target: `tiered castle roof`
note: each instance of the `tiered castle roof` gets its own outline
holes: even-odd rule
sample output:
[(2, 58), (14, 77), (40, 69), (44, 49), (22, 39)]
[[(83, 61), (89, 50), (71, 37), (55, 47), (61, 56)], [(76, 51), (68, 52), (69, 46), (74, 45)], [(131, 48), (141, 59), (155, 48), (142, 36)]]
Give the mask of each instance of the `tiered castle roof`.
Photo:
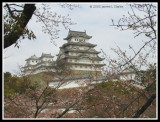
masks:
[(100, 56), (94, 57), (90, 57), (86, 55), (72, 56), (71, 56), (67, 54), (66, 53), (64, 59), (68, 58), (73, 59), (79, 59), (83, 57), (86, 57), (94, 61), (101, 61), (105, 59), (103, 58), (98, 57)]
[(63, 39), (66, 40), (67, 40), (71, 38), (72, 37), (82, 37), (88, 39), (92, 38), (92, 36), (87, 35), (85, 30), (85, 32), (75, 31), (69, 30), (68, 36), (65, 38)]
[(34, 60), (38, 60), (38, 57), (34, 55), (29, 58), (24, 61)]
[(55, 57), (51, 55), (51, 52), (50, 54), (46, 54), (42, 53), (41, 57), (38, 58), (36, 55), (34, 55), (25, 60), (25, 61), (34, 60), (38, 60), (44, 57), (52, 58)]
[[(81, 68), (83, 68), (79, 70), (93, 70), (92, 66), (94, 66), (99, 67), (99, 71), (101, 67), (105, 65), (103, 64), (99, 63), (105, 59), (100, 57), (97, 55), (101, 52), (99, 51), (97, 51), (93, 48), (97, 46), (96, 44), (92, 44), (88, 42), (91, 37), (92, 39), (92, 36), (87, 35), (86, 32), (75, 31), (69, 30), (69, 32), (66, 38), (63, 38), (68, 41), (68, 42), (64, 44), (60, 47), (60, 51), (57, 58), (57, 61), (62, 60), (66, 61), (68, 66), (69, 64), (71, 68), (72, 66), (72, 70), (74, 70), (74, 66), (77, 70), (77, 67)], [(86, 67), (83, 67), (84, 66)]]
[(83, 43), (79, 42), (81, 43), (73, 42), (69, 42), (67, 43), (66, 43), (61, 47), (64, 48), (69, 45), (84, 46), (91, 47), (93, 47), (98, 46), (95, 44), (87, 43)]
[(93, 49), (82, 50), (78, 49), (65, 49), (64, 47), (64, 52), (74, 52), (85, 53), (89, 53), (98, 54), (101, 53)]
[(23, 72), (26, 74), (30, 74), (30, 73), (32, 74), (37, 73), (43, 71), (49, 71), (51, 67), (52, 68), (53, 68), (55, 63), (52, 59), (53, 57), (55, 57), (50, 54), (46, 54), (42, 53), (43, 54), (39, 57), (38, 57), (35, 55), (32, 56), (25, 60), (26, 61), (27, 61), (25, 66), (23, 68)]

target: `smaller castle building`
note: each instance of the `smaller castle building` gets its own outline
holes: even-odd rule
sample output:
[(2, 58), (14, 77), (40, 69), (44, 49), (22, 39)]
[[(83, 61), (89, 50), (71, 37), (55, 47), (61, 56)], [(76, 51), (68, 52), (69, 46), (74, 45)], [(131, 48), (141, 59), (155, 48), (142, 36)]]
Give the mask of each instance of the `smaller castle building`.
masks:
[(42, 53), (43, 54), (39, 57), (38, 57), (35, 55), (32, 56), (25, 60), (26, 62), (25, 66), (23, 67), (23, 71), (22, 71), (24, 75), (35, 74), (42, 72), (55, 71), (54, 67), (55, 65), (55, 61), (53, 61), (53, 57), (55, 57), (50, 54), (46, 54)]

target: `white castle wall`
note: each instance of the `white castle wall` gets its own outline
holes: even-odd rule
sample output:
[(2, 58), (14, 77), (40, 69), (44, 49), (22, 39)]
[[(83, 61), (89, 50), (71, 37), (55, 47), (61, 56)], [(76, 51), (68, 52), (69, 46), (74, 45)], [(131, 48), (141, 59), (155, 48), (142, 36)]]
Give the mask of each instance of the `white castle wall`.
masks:
[(84, 70), (89, 71), (87, 70), (92, 71), (101, 71), (101, 68), (97, 68), (89, 66), (84, 66), (76, 65), (72, 65), (70, 68), (73, 70)]
[(72, 37), (70, 40), (70, 42), (78, 42), (83, 40), (84, 42), (88, 42), (89, 39), (87, 39), (79, 37), (75, 38), (76, 37)]
[[(52, 71), (55, 72), (55, 69), (51, 66), (53, 65), (53, 61), (52, 57), (42, 57), (40, 58), (27, 60), (26, 65), (25, 65), (23, 73), (26, 75), (32, 74), (36, 74), (42, 72), (48, 71)], [(43, 67), (43, 66), (47, 66), (48, 67)]]

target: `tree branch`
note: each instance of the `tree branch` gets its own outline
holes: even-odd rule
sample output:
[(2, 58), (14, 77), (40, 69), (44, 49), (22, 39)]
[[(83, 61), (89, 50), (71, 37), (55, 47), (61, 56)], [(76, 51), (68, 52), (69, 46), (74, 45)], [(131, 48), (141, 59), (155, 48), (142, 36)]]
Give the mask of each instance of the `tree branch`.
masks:
[(8, 4), (6, 4), (6, 8), (7, 7), (10, 14), (13, 19), (17, 19), (16, 18), (12, 12)]
[[(8, 33), (10, 34), (4, 36), (4, 48), (6, 48), (17, 42), (17, 40), (21, 37), (19, 36), (23, 35), (23, 32), (25, 28), (32, 16), (34, 11), (36, 10), (35, 4), (25, 4), (24, 7), (23, 11), (20, 17), (18, 18), (17, 19), (17, 23), (16, 23), (12, 26), (14, 27), (11, 32), (12, 33)], [(21, 29), (17, 29), (18, 25), (19, 25)]]
[(67, 113), (70, 109), (71, 108), (80, 101), (78, 100), (71, 105), (65, 109), (66, 110), (62, 112), (57, 118), (60, 118)]
[(152, 95), (148, 100), (142, 107), (141, 109), (137, 111), (135, 115), (134, 114), (133, 118), (137, 118), (140, 117), (141, 114), (149, 107), (156, 97), (156, 94), (152, 94)]

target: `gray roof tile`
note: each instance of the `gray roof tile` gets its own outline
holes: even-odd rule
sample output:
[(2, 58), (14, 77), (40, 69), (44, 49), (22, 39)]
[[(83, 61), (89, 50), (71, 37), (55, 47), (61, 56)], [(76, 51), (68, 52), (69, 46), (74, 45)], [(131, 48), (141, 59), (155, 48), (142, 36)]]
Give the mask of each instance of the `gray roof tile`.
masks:
[(65, 38), (63, 39), (66, 40), (67, 40), (72, 37), (83, 37), (89, 39), (93, 37), (88, 35), (87, 36), (86, 32), (75, 31), (69, 30), (68, 36)]

